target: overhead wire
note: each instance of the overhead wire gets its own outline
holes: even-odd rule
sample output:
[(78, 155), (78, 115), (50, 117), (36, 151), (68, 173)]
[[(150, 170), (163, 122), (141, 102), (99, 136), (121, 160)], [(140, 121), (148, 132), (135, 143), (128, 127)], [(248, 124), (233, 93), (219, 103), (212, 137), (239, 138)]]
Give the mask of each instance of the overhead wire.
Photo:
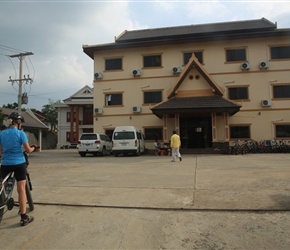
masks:
[(34, 81), (35, 75), (35, 69), (33, 64), (29, 56), (28, 58), (31, 64), (33, 71), (32, 81), (33, 79)]
[[(32, 81), (29, 81), (29, 92), (26, 88), (27, 84), (28, 86), (28, 81), (25, 82), (25, 79), (24, 82), (25, 83), (27, 83), (23, 85), (24, 87), (25, 92), (28, 94), (31, 92), (31, 87)], [(28, 72), (28, 73), (29, 79), (31, 74), (30, 73), (29, 66), (28, 68), (26, 57), (24, 57), (25, 64), (27, 68)]]
[(7, 57), (12, 65), (14, 69), (15, 73), (14, 79), (15, 77), (16, 79), (17, 73), (16, 69), (10, 57), (8, 55)]
[[(1, 44), (0, 45), (0, 49), (11, 52), (16, 53), (21, 53), (26, 52), (26, 51), (14, 48)], [(14, 79), (17, 79), (17, 71), (10, 56), (9, 55), (5, 55), (8, 58), (14, 69), (15, 74)], [(29, 78), (30, 76), (30, 67), (29, 67), (25, 56), (24, 58), (25, 64), (28, 72)], [(35, 75), (35, 70), (33, 65), (29, 57), (29, 61), (32, 67), (33, 71), (33, 79)], [(16, 83), (19, 87), (19, 83), (15, 81), (16, 82), (12, 81), (12, 86), (15, 91), (17, 91), (19, 90), (15, 88), (14, 83)], [(29, 90), (28, 94), (29, 93), (31, 92), (31, 83), (30, 81)], [(24, 84), (24, 89), (26, 91), (27, 91), (26, 86), (27, 84)], [(25, 79), (24, 78), (23, 82), (25, 83)], [(1, 53), (1, 55), (4, 55), (4, 54)]]
[(12, 52), (25, 52), (27, 51), (21, 50), (7, 46), (0, 44), (0, 49), (6, 50)]
[[(75, 88), (73, 88), (60, 91), (49, 92), (31, 95), (28, 95), (31, 97), (45, 99), (47, 99), (47, 97), (41, 97), (44, 95), (52, 94), (56, 94), (69, 91), (72, 90), (77, 89), (77, 87)], [(0, 45), (0, 50), (4, 50), (15, 53), (23, 53), (28, 51), (26, 51), (14, 48), (1, 44)], [(33, 71), (33, 75), (31, 77), (30, 73), (30, 69), (26, 59), (26, 57), (24, 57), (25, 64), (29, 74), (29, 79), (30, 77), (33, 81), (35, 77), (35, 68), (29, 56), (28, 58), (30, 63)], [(13, 78), (17, 79), (17, 72), (16, 68), (13, 63), (10, 56), (0, 53), (0, 55), (6, 56), (9, 60), (12, 65), (13, 68), (15, 73), (15, 77)], [(4, 90), (0, 88), (2, 93), (5, 93), (11, 95), (15, 95)], [(18, 92), (18, 90), (14, 85), (15, 82), (12, 82), (12, 86), (14, 90)], [(28, 93), (32, 92), (31, 91), (31, 82), (30, 84), (30, 88)], [(25, 89), (26, 84), (23, 85), (25, 91), (26, 91), (26, 87)], [(19, 83), (15, 83), (18, 85), (19, 85)], [(24, 81), (26, 80), (24, 79), (23, 79)]]
[(2, 88), (0, 88), (1, 92), (0, 90), (0, 95), (2, 93), (10, 95), (15, 95), (15, 94), (7, 92), (7, 90)]
[(69, 91), (70, 90), (78, 89), (78, 87), (73, 88), (59, 91), (52, 92), (48, 92), (40, 94), (34, 95), (29, 95), (32, 96), (38, 96), (51, 94), (55, 94)]

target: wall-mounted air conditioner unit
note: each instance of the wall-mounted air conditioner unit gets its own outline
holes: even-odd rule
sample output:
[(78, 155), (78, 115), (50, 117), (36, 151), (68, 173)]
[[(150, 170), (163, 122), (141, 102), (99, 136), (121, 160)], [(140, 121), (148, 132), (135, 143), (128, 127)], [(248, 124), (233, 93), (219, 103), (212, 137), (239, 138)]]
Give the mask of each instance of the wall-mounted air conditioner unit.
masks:
[(134, 106), (132, 109), (132, 110), (134, 113), (138, 113), (141, 112), (141, 107), (137, 106)]
[(259, 63), (260, 70), (261, 69), (267, 69), (269, 66), (269, 62), (267, 61), (263, 61)]
[(136, 69), (132, 71), (132, 75), (135, 77), (136, 76), (140, 76), (141, 74), (141, 70), (137, 69)]
[(95, 79), (102, 79), (103, 77), (103, 73), (101, 72), (96, 72), (94, 75)]
[(103, 109), (99, 108), (95, 108), (95, 114), (102, 114), (103, 113)]
[(244, 70), (249, 70), (250, 68), (250, 62), (245, 62), (241, 64), (241, 69)]
[(173, 74), (177, 74), (181, 73), (182, 69), (181, 67), (173, 67), (172, 70)]
[(262, 100), (261, 102), (261, 106), (266, 107), (270, 107), (271, 105), (271, 100)]

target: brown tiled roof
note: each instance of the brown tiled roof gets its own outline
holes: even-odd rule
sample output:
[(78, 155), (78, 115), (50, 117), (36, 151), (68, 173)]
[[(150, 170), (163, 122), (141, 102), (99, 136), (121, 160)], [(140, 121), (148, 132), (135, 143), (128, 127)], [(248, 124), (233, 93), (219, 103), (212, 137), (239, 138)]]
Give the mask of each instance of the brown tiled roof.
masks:
[[(22, 126), (23, 128), (32, 129), (42, 129), (47, 130), (48, 128), (45, 124), (40, 121), (32, 112), (33, 111), (22, 111), (21, 113), (24, 118), (25, 122)], [(8, 115), (9, 115), (13, 112), (19, 112), (16, 110), (5, 108), (0, 108), (1, 109), (3, 114)]]
[(262, 31), (273, 30), (276, 28), (276, 24), (273, 23), (264, 18), (261, 19), (241, 21), (229, 22), (216, 23), (193, 25), (181, 26), (162, 28), (150, 29), (131, 31), (124, 31), (116, 40), (116, 42), (128, 42), (132, 40), (142, 40), (150, 38), (151, 40), (154, 39), (169, 37), (191, 35), (200, 35), (204, 34), (215, 33), (252, 32), (259, 30)]
[(290, 29), (277, 29), (277, 25), (264, 18), (260, 18), (262, 19), (229, 22), (205, 24), (196, 25), (180, 26), (152, 29), (128, 31), (126, 30), (116, 38), (114, 43), (101, 44), (95, 45), (83, 45), (83, 51), (94, 60), (94, 51), (134, 48), (154, 45), (154, 46), (177, 43), (180, 43), (210, 41), (215, 40), (251, 38), (273, 36), (290, 35)]
[(187, 113), (199, 113), (222, 112), (228, 112), (233, 115), (240, 110), (241, 106), (238, 105), (219, 96), (216, 95), (212, 96), (205, 96), (191, 97), (173, 98), (165, 102), (158, 104), (151, 109), (154, 114), (160, 117), (164, 114), (169, 114), (180, 113), (178, 114)]
[(260, 18), (262, 19), (231, 22), (204, 24), (195, 25), (179, 26), (164, 28), (128, 31), (126, 30), (116, 38), (114, 43), (91, 45), (83, 45), (83, 51), (94, 60), (94, 52), (98, 51), (120, 49), (144, 47), (145, 46), (151, 46), (189, 42), (218, 40), (231, 39), (240, 39), (250, 37), (262, 37), (273, 36), (290, 35), (290, 29), (277, 29), (277, 25), (264, 18)]

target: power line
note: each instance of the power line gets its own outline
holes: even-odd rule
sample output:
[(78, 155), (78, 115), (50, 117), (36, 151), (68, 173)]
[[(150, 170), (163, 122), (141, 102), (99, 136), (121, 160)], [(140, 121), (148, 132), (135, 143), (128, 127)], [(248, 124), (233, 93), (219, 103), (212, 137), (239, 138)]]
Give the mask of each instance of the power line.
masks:
[(78, 87), (70, 89), (69, 89), (53, 92), (48, 92), (40, 94), (34, 95), (29, 95), (32, 96), (38, 96), (51, 94), (55, 94), (65, 92), (76, 89), (78, 89)]
[(0, 96), (2, 94), (11, 95), (15, 96), (15, 93), (8, 92), (5, 90), (0, 88)]
[(14, 52), (14, 53), (17, 52), (25, 52), (25, 51), (14, 48), (0, 44), (0, 49), (7, 50), (7, 51)]
[[(29, 56), (28, 58), (29, 60), (33, 70), (33, 75), (32, 80), (34, 80), (35, 76), (35, 69), (33, 64)], [(26, 61), (26, 58), (25, 59)], [(27, 67), (28, 67), (28, 66), (27, 65)]]
[(32, 80), (29, 76), (29, 74), (26, 78), (24, 74), (24, 80), (22, 77), (22, 65), (23, 59), (27, 56), (33, 55), (33, 53), (31, 52), (27, 52), (8, 56), (11, 58), (15, 58), (15, 57), (19, 58), (20, 62), (19, 75), (19, 79), (12, 79), (11, 77), (9, 78), (11, 79), (7, 80), (13, 84), (14, 82), (18, 83), (19, 87), (18, 100), (18, 111), (21, 112), (21, 107), (22, 103), (25, 104), (29, 103), (28, 102), (28, 98), (26, 93), (23, 94), (22, 91), (22, 86), (23, 82), (29, 83), (27, 82), (30, 82), (31, 84)]
[(16, 79), (17, 72), (15, 67), (10, 57), (8, 55), (7, 57), (11, 63), (14, 69), (15, 73), (15, 77)]
[[(76, 89), (78, 89), (77, 87), (75, 88), (62, 90), (60, 91), (50, 92), (35, 94), (30, 95), (28, 96), (33, 97), (44, 98), (40, 96), (51, 94), (61, 94), (61, 93)], [(14, 95), (16, 94), (12, 94), (8, 92), (5, 92), (8, 90), (1, 88), (0, 87), (1, 92), (0, 90), (0, 95), (2, 91), (3, 92), (4, 92), (8, 94)], [(18, 90), (16, 89), (15, 89), (16, 91)], [(46, 97), (45, 99), (47, 99)]]

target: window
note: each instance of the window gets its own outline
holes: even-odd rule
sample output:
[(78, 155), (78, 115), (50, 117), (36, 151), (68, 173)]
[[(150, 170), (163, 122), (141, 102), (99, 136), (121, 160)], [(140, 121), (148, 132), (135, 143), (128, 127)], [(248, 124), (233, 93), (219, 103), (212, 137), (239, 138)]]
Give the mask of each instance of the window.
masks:
[(105, 97), (105, 106), (121, 105), (122, 105), (122, 93), (118, 93), (116, 94), (106, 94)]
[(118, 58), (114, 59), (105, 59), (105, 70), (118, 70), (122, 69), (122, 58)]
[(146, 140), (163, 140), (163, 131), (162, 127), (160, 128), (161, 127), (158, 127), (154, 128), (146, 128), (144, 129), (145, 135)]
[[(70, 122), (70, 117), (71, 115), (70, 114), (72, 113), (68, 112), (66, 114), (66, 121), (69, 122)], [(76, 112), (73, 112), (73, 122), (76, 122)]]
[(150, 56), (144, 56), (143, 58), (143, 62), (144, 68), (149, 67), (160, 67), (161, 65), (161, 55), (152, 55)]
[(162, 93), (161, 91), (157, 91), (153, 92), (154, 91), (150, 92), (144, 92), (144, 104), (157, 103), (161, 102), (162, 100)]
[(93, 133), (93, 128), (83, 128), (83, 133)]
[(246, 49), (244, 48), (240, 48), (242, 49), (226, 49), (226, 62), (238, 62), (245, 61), (247, 60), (246, 55)]
[(241, 126), (230, 126), (230, 138), (233, 139), (249, 139), (250, 137), (250, 126), (248, 125), (245, 125)]
[(290, 126), (289, 124), (287, 125), (278, 125), (274, 126), (276, 127), (276, 138), (284, 138), (288, 137), (289, 139), (290, 135)]
[(203, 61), (203, 52), (201, 51), (196, 51), (198, 52), (194, 52), (183, 53), (183, 62), (185, 66), (189, 61), (192, 55), (192, 53), (195, 53), (194, 54), (198, 60), (202, 65)]
[(248, 87), (229, 87), (228, 90), (228, 96), (230, 100), (246, 100), (250, 99), (248, 97)]
[(142, 133), (140, 132), (136, 132), (138, 140), (139, 139), (140, 140), (144, 140), (145, 139)]
[(270, 49), (271, 55), (271, 59), (290, 59), (290, 46), (281, 46), (279, 47), (271, 47)]
[(278, 85), (274, 86), (273, 85), (273, 90), (274, 98), (290, 98), (290, 85), (283, 85), (277, 86)]
[(80, 140), (99, 140), (98, 135), (98, 134), (93, 133), (91, 134), (82, 134)]
[(108, 136), (104, 134), (100, 134), (100, 138), (103, 142), (104, 141), (110, 142), (111, 141), (109, 137)]
[(119, 132), (115, 132), (113, 136), (113, 139), (116, 140), (134, 139), (135, 139), (135, 135), (134, 131), (127, 131), (121, 132), (123, 131), (117, 131)]

